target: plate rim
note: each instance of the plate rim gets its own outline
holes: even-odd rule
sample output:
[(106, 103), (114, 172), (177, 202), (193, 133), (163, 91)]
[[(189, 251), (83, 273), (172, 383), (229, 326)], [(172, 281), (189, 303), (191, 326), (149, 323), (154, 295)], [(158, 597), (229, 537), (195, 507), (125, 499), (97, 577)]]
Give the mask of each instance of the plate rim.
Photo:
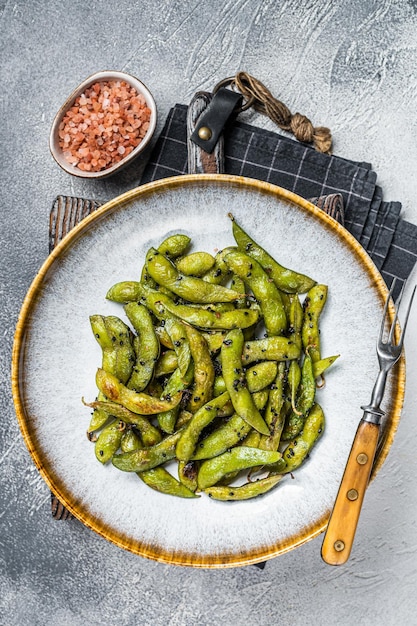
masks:
[[(356, 255), (374, 283), (382, 304), (386, 300), (388, 291), (382, 276), (367, 253), (357, 240), (338, 222), (307, 200), (288, 190), (264, 181), (241, 176), (222, 174), (190, 174), (164, 178), (134, 188), (108, 201), (76, 225), (50, 253), (42, 264), (25, 295), (18, 318), (13, 342), (11, 376), (13, 401), (18, 422), (26, 446), (36, 467), (50, 489), (75, 518), (104, 538), (120, 547), (143, 557), (169, 564), (205, 568), (222, 568), (244, 566), (271, 559), (298, 547), (322, 533), (326, 528), (330, 510), (312, 524), (308, 524), (298, 533), (272, 545), (258, 547), (247, 552), (229, 553), (220, 552), (212, 555), (167, 551), (158, 546), (141, 543), (105, 525), (80, 507), (74, 497), (70, 497), (42, 461), (42, 453), (36, 448), (26, 414), (21, 386), (21, 369), (25, 343), (26, 323), (35, 304), (44, 280), (57, 259), (95, 224), (113, 211), (120, 210), (128, 203), (159, 191), (170, 190), (189, 185), (214, 183), (266, 193), (280, 200), (294, 204), (306, 213), (311, 214), (342, 239)], [(391, 399), (391, 415), (378, 448), (371, 476), (372, 481), (384, 463), (392, 444), (399, 424), (405, 393), (405, 358), (404, 353), (396, 366)], [(390, 305), (390, 319), (394, 319), (394, 308)]]

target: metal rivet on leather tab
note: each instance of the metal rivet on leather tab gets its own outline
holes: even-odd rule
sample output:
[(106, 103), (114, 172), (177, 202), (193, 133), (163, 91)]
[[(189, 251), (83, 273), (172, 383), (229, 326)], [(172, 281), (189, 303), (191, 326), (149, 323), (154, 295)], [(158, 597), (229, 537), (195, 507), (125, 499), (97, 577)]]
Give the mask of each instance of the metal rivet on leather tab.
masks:
[(365, 465), (367, 462), (368, 461), (368, 457), (366, 453), (361, 453), (357, 455), (356, 459), (357, 463), (361, 465)]
[(204, 126), (202, 126), (198, 131), (198, 137), (204, 141), (208, 141), (212, 136), (212, 132), (208, 127)]
[(358, 491), (355, 489), (350, 489), (347, 493), (347, 498), (351, 501), (355, 501), (358, 497)]
[(339, 552), (343, 551), (345, 547), (345, 543), (341, 540), (337, 540), (336, 542), (335, 540), (334, 547), (335, 551)]

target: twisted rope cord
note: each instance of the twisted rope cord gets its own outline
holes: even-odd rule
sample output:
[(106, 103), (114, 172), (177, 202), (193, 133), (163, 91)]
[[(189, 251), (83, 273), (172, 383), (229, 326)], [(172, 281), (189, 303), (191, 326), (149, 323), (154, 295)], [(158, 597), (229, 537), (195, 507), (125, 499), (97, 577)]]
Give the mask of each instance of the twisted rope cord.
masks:
[(235, 77), (233, 82), (238, 91), (248, 100), (254, 98), (254, 108), (260, 112), (266, 115), (283, 130), (290, 132), (301, 142), (312, 143), (317, 150), (324, 153), (330, 154), (332, 147), (332, 139), (330, 129), (320, 126), (315, 128), (311, 121), (305, 116), (299, 113), (292, 114), (285, 104), (273, 96), (266, 86), (246, 72), (239, 72)]

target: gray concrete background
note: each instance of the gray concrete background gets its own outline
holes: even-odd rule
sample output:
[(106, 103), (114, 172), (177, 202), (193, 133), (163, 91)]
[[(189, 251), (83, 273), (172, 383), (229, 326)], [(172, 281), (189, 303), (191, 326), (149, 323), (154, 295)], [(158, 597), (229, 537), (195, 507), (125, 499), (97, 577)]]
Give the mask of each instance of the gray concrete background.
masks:
[[(310, 0), (230, 0), (226, 1), (132, 0), (76, 2), (49, 0), (12, 0), (0, 2), (1, 126), (0, 330), (2, 337), (0, 363), (0, 623), (9, 626), (69, 626), (129, 624), (160, 626), (309, 624), (370, 625), (417, 624), (417, 528), (417, 454), (417, 388), (414, 381), (417, 364), (417, 311), (412, 316), (407, 348), (408, 385), (402, 421), (389, 457), (368, 492), (351, 559), (346, 566), (335, 570), (320, 561), (321, 537), (268, 563), (263, 571), (253, 567), (215, 571), (174, 567), (136, 557), (107, 542), (76, 521), (54, 523), (49, 516), (49, 491), (35, 468), (21, 437), (13, 407), (9, 372), (14, 329), (23, 297), (46, 255), (48, 214), (56, 193), (108, 199), (136, 185), (141, 172), (131, 167), (122, 177), (95, 183), (70, 178), (53, 162), (48, 151), (48, 133), (55, 112), (74, 87), (89, 74), (101, 69), (127, 70), (142, 79), (155, 94), (161, 123), (174, 102), (188, 103), (196, 89), (210, 89), (219, 80), (243, 69), (258, 77), (291, 108), (332, 129), (336, 155), (373, 162), (386, 198), (403, 202), (403, 216), (417, 224), (416, 192), (417, 8), (415, 0)], [(273, 129), (272, 123), (258, 115), (248, 115), (248, 121)]]

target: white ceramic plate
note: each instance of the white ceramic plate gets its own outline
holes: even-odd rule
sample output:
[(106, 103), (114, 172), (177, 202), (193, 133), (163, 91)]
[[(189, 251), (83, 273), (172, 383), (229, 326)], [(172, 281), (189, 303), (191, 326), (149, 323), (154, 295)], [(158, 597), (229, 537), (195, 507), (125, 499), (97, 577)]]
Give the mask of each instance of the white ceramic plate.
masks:
[[(13, 391), (18, 419), (27, 445), (36, 464), (51, 489), (77, 518), (115, 544), (150, 558), (175, 564), (209, 567), (245, 565), (277, 556), (319, 534), (325, 528), (361, 412), (360, 405), (368, 402), (377, 370), (375, 342), (387, 290), (377, 270), (358, 243), (336, 222), (304, 200), (278, 187), (239, 177), (199, 175), (167, 179), (143, 186), (110, 202), (75, 228), (47, 259), (26, 296), (16, 333), (13, 358)], [(81, 398), (95, 399), (95, 372), (101, 361), (101, 351), (90, 331), (90, 314), (116, 314), (125, 319), (122, 306), (105, 300), (107, 289), (117, 281), (138, 279), (146, 251), (168, 235), (181, 231), (191, 236), (194, 250), (214, 251), (234, 244), (228, 212), (232, 212), (243, 228), (283, 264), (329, 285), (329, 298), (321, 320), (322, 354), (342, 354), (327, 376), (326, 386), (317, 393), (326, 416), (326, 430), (307, 462), (294, 474), (265, 496), (245, 502), (218, 502), (205, 497), (189, 501), (155, 493), (136, 477), (96, 462), (93, 446), (85, 436), (91, 412), (81, 404)], [(374, 472), (380, 467), (390, 447), (398, 423), (404, 392), (404, 364), (402, 360), (390, 380), (385, 404), (391, 419), (386, 422)]]

